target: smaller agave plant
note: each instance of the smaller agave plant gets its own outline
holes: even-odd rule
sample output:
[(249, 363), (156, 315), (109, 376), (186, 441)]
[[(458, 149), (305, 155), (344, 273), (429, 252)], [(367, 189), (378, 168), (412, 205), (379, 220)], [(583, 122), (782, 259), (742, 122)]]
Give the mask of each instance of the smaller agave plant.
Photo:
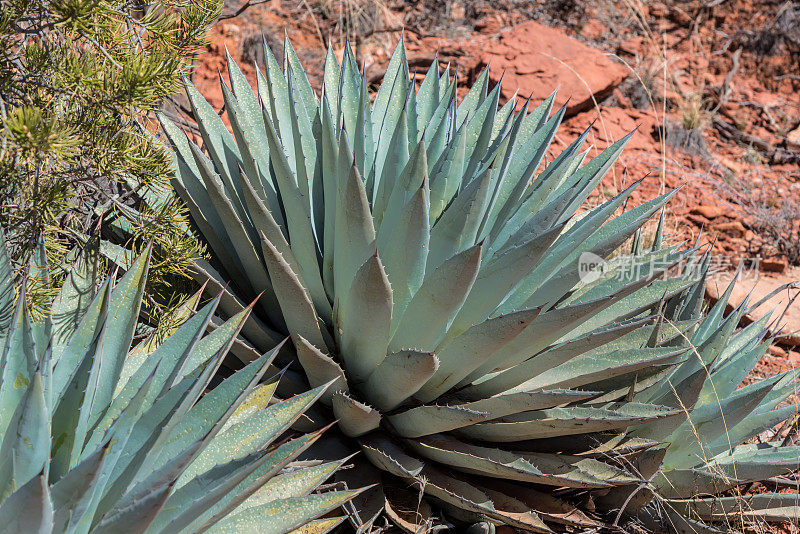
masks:
[[(664, 380), (640, 395), (642, 402), (656, 402), (680, 409), (685, 416), (642, 425), (631, 433), (635, 436), (664, 444), (652, 450), (647, 460), (636, 463), (641, 475), (652, 482), (651, 488), (658, 496), (658, 514), (653, 506), (643, 512), (646, 518), (658, 516), (688, 532), (730, 532), (746, 523), (800, 521), (800, 504), (797, 493), (764, 493), (743, 495), (739, 488), (798, 470), (800, 466), (800, 447), (787, 442), (776, 432), (800, 413), (800, 404), (788, 402), (797, 391), (797, 373), (793, 370), (749, 383), (747, 379), (774, 339), (770, 334), (778, 320), (770, 324), (772, 314), (767, 314), (738, 331), (737, 326), (745, 315), (761, 304), (750, 307), (747, 298), (725, 315), (736, 278), (704, 318), (697, 310), (685, 316), (699, 322), (691, 335), (676, 338), (672, 344), (689, 347), (689, 357)], [(705, 258), (703, 278), (696, 291), (704, 290), (710, 254)], [(693, 307), (688, 297), (674, 305)], [(720, 522), (728, 523), (723, 531), (711, 526)], [(645, 491), (645, 499), (636, 499), (642, 504), (651, 498)]]
[[(718, 301), (707, 311), (703, 307), (711, 257), (709, 252), (685, 265), (684, 274), (694, 273), (695, 283), (659, 305), (657, 333), (648, 343), (655, 341), (661, 346), (684, 350), (684, 357), (677, 366), (656, 366), (648, 372), (640, 372), (624, 384), (632, 387), (627, 394), (637, 402), (658, 404), (676, 409), (680, 415), (634, 426), (627, 433), (629, 443), (649, 444), (645, 452), (615, 456), (614, 460), (639, 477), (639, 483), (619, 486), (596, 496), (595, 503), (598, 508), (633, 514), (651, 530), (695, 534), (720, 534), (751, 523), (798, 521), (800, 515), (797, 493), (742, 494), (743, 487), (797, 470), (800, 463), (800, 447), (784, 441), (775, 430), (784, 427), (800, 410), (791, 400), (797, 389), (797, 374), (794, 370), (750, 382), (751, 373), (773, 341), (779, 319), (772, 319), (770, 313), (738, 330), (741, 320), (765, 301), (750, 305), (747, 299), (734, 307), (729, 304), (736, 279), (732, 281)], [(634, 350), (643, 342), (642, 332), (632, 332), (612, 342), (616, 350)], [(572, 361), (573, 365), (584, 366), (601, 353), (591, 350)], [(610, 264), (604, 276), (612, 278), (618, 274), (618, 265)], [(645, 258), (646, 254), (634, 250), (631, 258)], [(580, 448), (583, 440), (577, 440), (571, 448)]]
[[(26, 533), (150, 533), (241, 532), (287, 533), (299, 528), (303, 532), (327, 532), (341, 522), (341, 518), (319, 518), (355, 495), (357, 491), (312, 492), (343, 463), (292, 463), (322, 432), (288, 438), (285, 432), (324, 391), (324, 386), (276, 403), (270, 401), (279, 375), (259, 384), (279, 346), (246, 365), (206, 392), (210, 381), (251, 310), (246, 308), (206, 336), (206, 329), (219, 301), (214, 299), (192, 315), (199, 293), (182, 307), (179, 313), (190, 317), (161, 343), (153, 334), (131, 350), (149, 263), (149, 250), (136, 259), (115, 285), (112, 277), (99, 280), (95, 249), (89, 246), (78, 255), (47, 317), (35, 322), (28, 315), (24, 282), (17, 291), (4, 239), (0, 233), (0, 336), (3, 346), (0, 391), (0, 531)], [(35, 254), (28, 272), (40, 282), (50, 280), (42, 248)]]

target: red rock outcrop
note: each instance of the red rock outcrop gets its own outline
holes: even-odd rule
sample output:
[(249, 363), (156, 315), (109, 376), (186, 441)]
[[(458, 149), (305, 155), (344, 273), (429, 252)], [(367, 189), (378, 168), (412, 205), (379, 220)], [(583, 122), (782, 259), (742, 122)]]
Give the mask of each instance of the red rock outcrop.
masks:
[(528, 21), (503, 31), (498, 37), (486, 43), (482, 63), (490, 65), (490, 76), (495, 83), (503, 76), (502, 96), (509, 100), (517, 90), (524, 99), (531, 93), (536, 101), (546, 96), (556, 87), (560, 86), (555, 105), (560, 106), (568, 102), (567, 116), (573, 115), (590, 108), (607, 96), (625, 79), (629, 72), (625, 66), (612, 60), (603, 52), (568, 36), (563, 30), (544, 26), (533, 21)]

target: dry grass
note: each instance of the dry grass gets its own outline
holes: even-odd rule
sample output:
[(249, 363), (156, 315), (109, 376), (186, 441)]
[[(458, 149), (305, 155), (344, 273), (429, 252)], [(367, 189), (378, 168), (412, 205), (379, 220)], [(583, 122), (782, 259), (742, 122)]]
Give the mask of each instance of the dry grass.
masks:
[(791, 199), (784, 198), (774, 189), (766, 190), (762, 189), (750, 201), (752, 208), (750, 212), (754, 229), (758, 232), (761, 243), (759, 253), (766, 257), (785, 256), (789, 264), (800, 265), (800, 206)]

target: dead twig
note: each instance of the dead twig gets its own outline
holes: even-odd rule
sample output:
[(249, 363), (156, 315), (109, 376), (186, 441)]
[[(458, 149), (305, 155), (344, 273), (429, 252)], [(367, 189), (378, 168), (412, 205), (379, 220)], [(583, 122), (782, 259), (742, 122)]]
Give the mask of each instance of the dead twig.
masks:
[(270, 0), (246, 0), (238, 9), (234, 11), (220, 16), (219, 20), (225, 20), (229, 19), (234, 18), (240, 15), (249, 8), (256, 5), (266, 3)]
[(780, 146), (775, 146), (768, 141), (759, 137), (741, 131), (732, 124), (717, 117), (712, 118), (712, 124), (723, 137), (741, 144), (752, 147), (760, 151), (771, 164), (800, 163), (800, 150), (790, 150)]
[(373, 29), (367, 32), (361, 36), (362, 40), (372, 35), (382, 33), (388, 33), (408, 31), (408, 32), (413, 33), (421, 37), (436, 37), (435, 35), (422, 32), (414, 28), (405, 26), (400, 26), (396, 27), (388, 27)]
[(774, 477), (769, 479), (762, 481), (762, 484), (768, 487), (779, 489), (792, 489), (796, 491), (800, 489), (800, 479), (796, 478), (782, 477)]
[[(784, 439), (783, 438), (782, 446), (786, 446), (795, 444), (797, 440), (798, 433), (800, 430), (800, 414), (795, 414), (789, 425), (787, 433)], [(783, 426), (779, 431), (779, 432), (783, 430)], [(783, 424), (786, 425), (787, 421)]]
[(710, 111), (714, 115), (722, 106), (726, 104), (730, 96), (730, 85), (739, 67), (739, 61), (742, 50), (740, 46), (734, 53), (732, 57), (732, 66), (730, 70), (727, 74), (720, 89), (720, 90), (717, 106)]

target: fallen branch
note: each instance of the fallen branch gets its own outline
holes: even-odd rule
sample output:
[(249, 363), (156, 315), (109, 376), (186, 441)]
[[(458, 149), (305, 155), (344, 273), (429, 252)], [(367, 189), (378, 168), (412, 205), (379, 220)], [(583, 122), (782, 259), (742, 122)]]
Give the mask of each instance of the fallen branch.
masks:
[(722, 106), (726, 104), (730, 96), (730, 85), (739, 67), (739, 61), (741, 54), (742, 48), (738, 48), (734, 53), (732, 57), (732, 66), (726, 76), (720, 89), (717, 106), (711, 111), (712, 114), (716, 113)]
[(761, 138), (741, 131), (732, 124), (717, 117), (713, 117), (712, 123), (722, 136), (728, 139), (747, 146), (751, 146), (761, 151), (770, 164), (800, 163), (800, 151), (796, 150), (790, 150), (780, 146), (775, 146), (767, 140)]
[(220, 21), (229, 19), (234, 18), (242, 14), (246, 10), (253, 6), (265, 3), (269, 0), (247, 0), (237, 9), (231, 12), (222, 14), (219, 18)]
[(375, 34), (384, 33), (405, 32), (406, 31), (415, 34), (421, 38), (437, 37), (437, 35), (425, 33), (415, 28), (408, 26), (399, 26), (395, 27), (386, 27), (375, 29), (369, 31), (364, 33), (361, 37), (363, 39)]
[(773, 477), (762, 482), (765, 486), (772, 487), (778, 489), (791, 489), (798, 490), (800, 487), (800, 479), (796, 478), (780, 477)]

